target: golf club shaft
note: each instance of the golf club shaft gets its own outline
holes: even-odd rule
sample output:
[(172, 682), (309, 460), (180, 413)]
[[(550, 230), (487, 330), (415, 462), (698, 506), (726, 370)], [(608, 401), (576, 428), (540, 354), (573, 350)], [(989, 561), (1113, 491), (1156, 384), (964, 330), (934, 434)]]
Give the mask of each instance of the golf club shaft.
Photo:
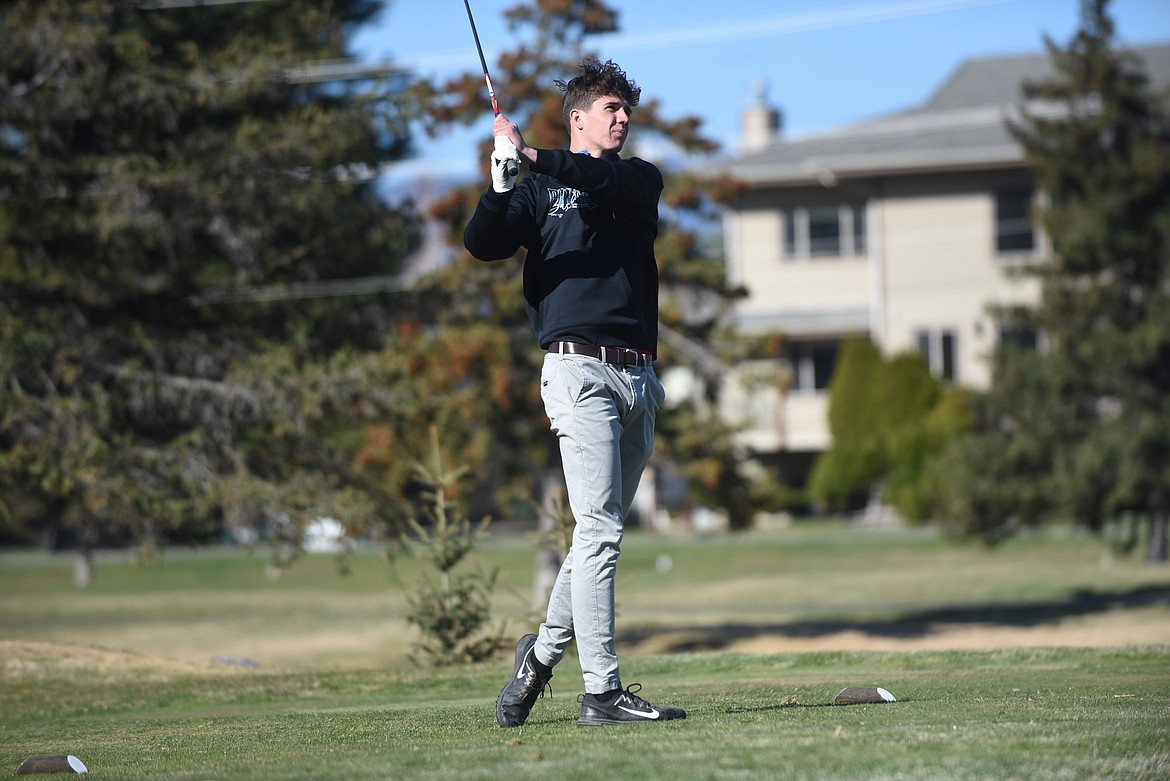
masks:
[[(491, 104), (495, 115), (499, 117), (500, 113), (490, 76), (489, 71), (470, 6), (469, 0), (464, 0), (465, 7), (483, 71)], [(509, 161), (508, 166), (508, 176), (516, 176), (519, 167)]]
[(493, 110), (496, 115), (500, 114), (489, 72), (470, 6), (469, 0), (464, 0), (466, 10), (484, 75)]

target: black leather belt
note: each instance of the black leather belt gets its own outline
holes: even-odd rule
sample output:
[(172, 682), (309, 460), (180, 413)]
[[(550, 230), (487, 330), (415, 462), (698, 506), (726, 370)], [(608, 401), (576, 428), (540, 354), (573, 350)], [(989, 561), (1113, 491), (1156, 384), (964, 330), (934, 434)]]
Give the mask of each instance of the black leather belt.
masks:
[(596, 359), (611, 365), (647, 367), (651, 365), (653, 360), (650, 354), (629, 348), (597, 346), (565, 341), (551, 342), (548, 348), (550, 353), (581, 355)]

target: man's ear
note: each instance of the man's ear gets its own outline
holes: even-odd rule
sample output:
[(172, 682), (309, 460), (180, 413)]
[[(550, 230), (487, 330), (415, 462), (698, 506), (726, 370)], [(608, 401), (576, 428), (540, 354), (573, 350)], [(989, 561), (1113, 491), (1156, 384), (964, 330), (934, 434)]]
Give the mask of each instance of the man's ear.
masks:
[(570, 109), (569, 115), (570, 125), (574, 128), (579, 130), (584, 128), (580, 118), (583, 112), (579, 109)]

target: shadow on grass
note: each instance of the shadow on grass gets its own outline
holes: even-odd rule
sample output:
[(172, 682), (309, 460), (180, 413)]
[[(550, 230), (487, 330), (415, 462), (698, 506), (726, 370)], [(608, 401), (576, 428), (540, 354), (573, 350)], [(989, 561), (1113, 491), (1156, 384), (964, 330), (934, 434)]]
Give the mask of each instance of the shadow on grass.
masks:
[[(754, 713), (797, 709), (820, 708), (830, 707), (834, 708), (839, 707), (848, 707), (848, 705), (831, 702), (805, 703), (795, 702), (791, 703), (769, 705), (751, 706), (734, 706), (725, 708), (724, 712), (728, 714)], [(882, 705), (889, 705), (894, 703), (882, 703)]]
[[(712, 625), (661, 625), (623, 628), (623, 640), (637, 644), (654, 638), (660, 650), (679, 652), (721, 650), (736, 642), (762, 636), (777, 636), (810, 639), (846, 632), (858, 632), (875, 637), (894, 639), (914, 639), (929, 636), (943, 626), (1036, 627), (1070, 618), (1111, 611), (1170, 604), (1170, 586), (1150, 586), (1122, 592), (1076, 591), (1063, 599), (1033, 602), (944, 605), (916, 611), (891, 613), (888, 617), (855, 619), (843, 618), (812, 619), (783, 622), (741, 622)], [(882, 612), (882, 606), (875, 605), (863, 612)], [(680, 635), (673, 641), (668, 637), (674, 634)]]

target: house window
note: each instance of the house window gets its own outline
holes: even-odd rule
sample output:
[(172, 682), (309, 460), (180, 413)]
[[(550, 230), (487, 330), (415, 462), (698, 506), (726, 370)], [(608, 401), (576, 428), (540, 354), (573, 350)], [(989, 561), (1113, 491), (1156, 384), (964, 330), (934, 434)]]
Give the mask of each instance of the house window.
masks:
[(853, 234), (853, 252), (858, 255), (863, 255), (867, 252), (866, 239), (866, 208), (862, 205), (852, 207), (851, 211)]
[(953, 330), (945, 329), (921, 330), (917, 332), (917, 341), (919, 353), (934, 376), (952, 382), (956, 381), (956, 338)]
[(1031, 352), (1039, 351), (1041, 342), (1039, 332), (1032, 328), (1024, 326), (1003, 328), (1000, 333), (1000, 343), (1022, 351)]
[(998, 311), (996, 317), (1000, 345), (1022, 351), (1031, 352), (1037, 352), (1043, 349), (1043, 338), (1035, 323), (1033, 313), (1026, 309), (1022, 308), (1005, 308)]
[(793, 370), (793, 391), (804, 393), (813, 393), (827, 390), (831, 381), (839, 347), (839, 342), (794, 342), (789, 345), (789, 357)]
[(1036, 245), (1035, 232), (1031, 217), (1033, 196), (1032, 188), (1013, 188), (995, 192), (995, 229), (996, 249), (1000, 254), (1031, 253)]
[(785, 257), (792, 258), (807, 255), (807, 211), (796, 209), (791, 209), (786, 212), (785, 219)]
[(842, 228), (841, 211), (834, 207), (808, 208), (808, 243), (810, 255), (840, 255), (842, 247)]
[(851, 204), (829, 206), (797, 207), (786, 211), (785, 228), (785, 253), (788, 258), (833, 257), (860, 255), (865, 253), (865, 205)]

